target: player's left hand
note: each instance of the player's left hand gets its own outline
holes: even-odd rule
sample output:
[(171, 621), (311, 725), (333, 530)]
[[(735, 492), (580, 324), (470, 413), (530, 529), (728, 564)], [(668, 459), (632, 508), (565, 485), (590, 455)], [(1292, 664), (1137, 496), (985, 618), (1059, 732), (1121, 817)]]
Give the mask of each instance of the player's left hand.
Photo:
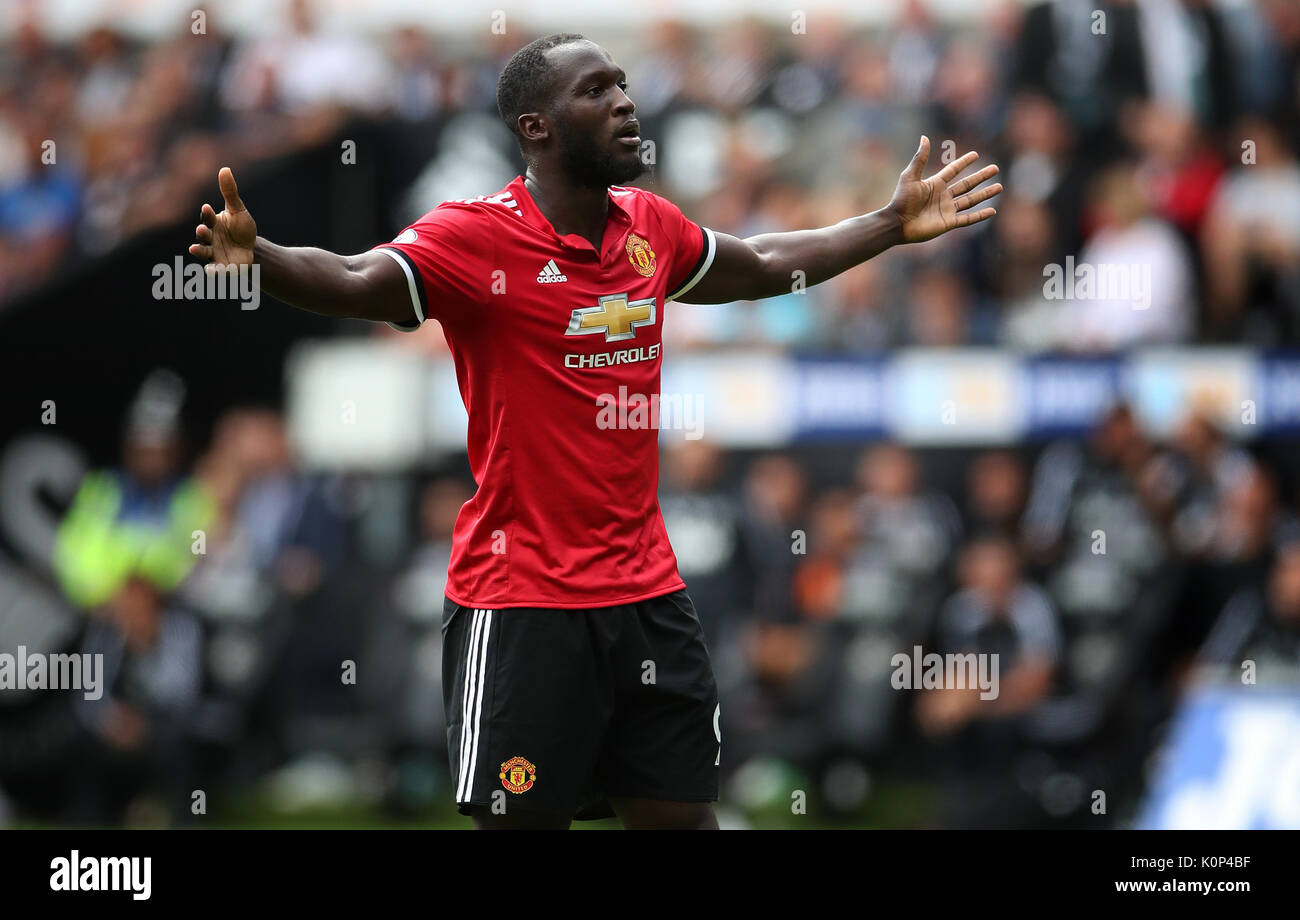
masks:
[(919, 242), (933, 238), (956, 228), (968, 226), (992, 218), (996, 212), (992, 206), (973, 211), (975, 206), (998, 194), (1003, 190), (1000, 182), (972, 192), (980, 184), (998, 173), (997, 165), (990, 165), (962, 179), (956, 177), (980, 156), (973, 150), (950, 163), (932, 177), (921, 178), (930, 153), (930, 140), (922, 135), (918, 149), (909, 165), (902, 173), (889, 206), (899, 217), (904, 242)]

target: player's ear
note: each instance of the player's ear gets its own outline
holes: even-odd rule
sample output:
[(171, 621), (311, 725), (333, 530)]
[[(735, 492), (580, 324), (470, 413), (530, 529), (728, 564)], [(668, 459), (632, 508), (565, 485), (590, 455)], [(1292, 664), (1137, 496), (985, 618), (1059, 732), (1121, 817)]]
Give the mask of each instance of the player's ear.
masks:
[(542, 112), (520, 114), (517, 122), (520, 134), (524, 140), (533, 141), (541, 141), (549, 137), (549, 120)]

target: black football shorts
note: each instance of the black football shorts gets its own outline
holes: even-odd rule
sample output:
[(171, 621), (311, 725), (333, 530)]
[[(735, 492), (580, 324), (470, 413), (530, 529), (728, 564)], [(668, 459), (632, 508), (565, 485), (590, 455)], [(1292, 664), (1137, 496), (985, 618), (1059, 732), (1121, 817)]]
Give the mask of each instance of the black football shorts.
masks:
[(608, 798), (634, 797), (683, 802), (707, 802), (717, 800), (720, 733), (717, 690), (700, 622), (685, 589), (637, 603), (592, 609), (509, 608), (494, 610), (467, 608), (447, 599), (444, 605), (443, 680), (450, 762), (458, 810), (468, 815), (471, 805), (494, 806), (497, 813), (521, 810), (581, 819), (611, 816)]

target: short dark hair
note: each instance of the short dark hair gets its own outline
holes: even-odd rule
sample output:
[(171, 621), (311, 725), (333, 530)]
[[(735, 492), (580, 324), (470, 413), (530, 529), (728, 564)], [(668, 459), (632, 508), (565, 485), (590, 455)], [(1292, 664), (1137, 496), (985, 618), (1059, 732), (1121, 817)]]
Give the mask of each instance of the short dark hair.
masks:
[(556, 33), (530, 42), (512, 56), (502, 71), (498, 81), (496, 95), (498, 111), (509, 129), (518, 137), (518, 119), (523, 113), (541, 111), (550, 100), (553, 90), (553, 73), (545, 53), (556, 47), (578, 41), (587, 41), (585, 36), (575, 33)]

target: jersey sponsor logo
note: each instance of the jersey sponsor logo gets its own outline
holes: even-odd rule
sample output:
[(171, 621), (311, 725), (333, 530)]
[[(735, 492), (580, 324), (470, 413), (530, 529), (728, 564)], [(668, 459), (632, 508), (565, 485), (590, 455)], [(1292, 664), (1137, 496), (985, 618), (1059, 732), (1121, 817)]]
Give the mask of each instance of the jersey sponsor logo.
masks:
[(522, 794), (526, 792), (534, 785), (536, 778), (536, 767), (524, 757), (515, 756), (501, 764), (499, 776), (503, 786), (508, 791), (515, 794)]
[(623, 341), (634, 337), (637, 328), (654, 324), (656, 316), (656, 297), (629, 301), (627, 293), (600, 296), (597, 306), (574, 309), (565, 335), (584, 335), (604, 333), (606, 342)]
[(630, 263), (637, 272), (647, 278), (654, 274), (656, 267), (656, 261), (655, 254), (648, 241), (638, 236), (634, 233), (630, 233), (625, 246)]
[(418, 237), (418, 233), (413, 229), (407, 228), (391, 241), (397, 244), (405, 244), (414, 243)]
[(621, 364), (637, 363), (643, 361), (653, 360), (659, 356), (661, 345), (657, 343), (653, 345), (592, 354), (581, 354), (575, 353), (565, 354), (565, 367), (582, 369), (607, 367)]
[(553, 259), (550, 259), (538, 274), (536, 279), (538, 283), (558, 283), (567, 282), (567, 275), (561, 272)]

